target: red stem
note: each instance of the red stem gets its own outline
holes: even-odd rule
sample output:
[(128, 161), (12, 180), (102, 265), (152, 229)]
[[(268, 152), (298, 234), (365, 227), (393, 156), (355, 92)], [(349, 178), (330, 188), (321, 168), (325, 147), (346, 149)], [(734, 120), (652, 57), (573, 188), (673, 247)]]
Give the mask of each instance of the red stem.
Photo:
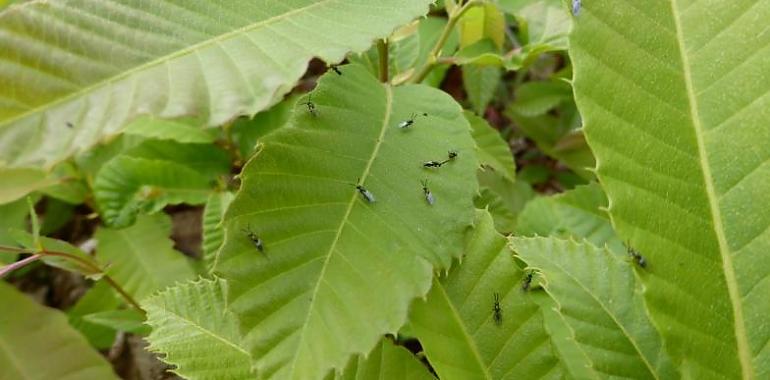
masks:
[(4, 277), (7, 274), (15, 270), (23, 267), (41, 258), (43, 256), (39, 254), (36, 254), (0, 268), (0, 278)]

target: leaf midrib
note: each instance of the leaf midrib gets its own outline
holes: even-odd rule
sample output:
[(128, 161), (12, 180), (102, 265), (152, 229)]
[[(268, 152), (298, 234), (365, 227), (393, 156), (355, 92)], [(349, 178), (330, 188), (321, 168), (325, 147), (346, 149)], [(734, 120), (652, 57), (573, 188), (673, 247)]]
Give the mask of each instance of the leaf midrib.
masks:
[(208, 335), (215, 339), (220, 341), (228, 346), (232, 347), (247, 358), (250, 357), (248, 352), (244, 349), (233, 342), (222, 336), (217, 335), (215, 332), (206, 328), (192, 320), (185, 317), (180, 314), (168, 309), (164, 310), (171, 316), (179, 320), (180, 322), (185, 323), (207, 335)]
[[(563, 267), (561, 262), (553, 260), (549, 255), (541, 255), (542, 259), (547, 261), (560, 270), (562, 274), (573, 281), (592, 299), (600, 306), (602, 310), (613, 322), (620, 330), (623, 335), (638, 354), (638, 356), (645, 366), (652, 377), (656, 379), (660, 379), (655, 368), (642, 351), (635, 338), (629, 332), (625, 326), (607, 306), (604, 302), (601, 301), (581, 279), (573, 275), (572, 272)], [(598, 250), (599, 254), (605, 254), (611, 260), (617, 260), (616, 256), (606, 249), (597, 247), (585, 240), (583, 244), (587, 245), (592, 249)], [(527, 240), (536, 241), (543, 238), (522, 238), (522, 240)], [(552, 298), (559, 304), (558, 299)], [(572, 240), (567, 240), (567, 242), (572, 243)], [(576, 244), (571, 246), (577, 248)], [(589, 360), (595, 361), (589, 357)]]
[(440, 281), (435, 280), (433, 285), (438, 290), (451, 311), (451, 316), (455, 321), (459, 327), (460, 331), (462, 332), (462, 336), (473, 353), (474, 358), (482, 372), (485, 379), (492, 379), (492, 378), (485, 363), (482, 358), (477, 346), (474, 341), (465, 328), (465, 324), (459, 312), (455, 307), (453, 303)]
[[(306, 317), (303, 323), (297, 347), (301, 347), (304, 341), (305, 333), (315, 305), (317, 301), (317, 294), (321, 284), (332, 255), (336, 250), (336, 246), (343, 231), (354, 206), (359, 195), (357, 190), (352, 192), (352, 196), (349, 201), (346, 211), (341, 220), (334, 237), (327, 251), (322, 267), (311, 296), (311, 303)], [(380, 148), (384, 141), (384, 136), (389, 124), (392, 108), (392, 88), (388, 85), (382, 85), (386, 96), (385, 113), (380, 132), (371, 155), (362, 173), (359, 184), (363, 184), (368, 176), (374, 161), (378, 154)], [(289, 373), (289, 378), (294, 378), (297, 361), (296, 352), (292, 360), (291, 367)]]
[(699, 161), (703, 175), (706, 194), (708, 199), (713, 226), (719, 247), (719, 253), (722, 260), (722, 270), (725, 276), (725, 281), (733, 310), (734, 330), (743, 379), (754, 378), (753, 369), (751, 363), (751, 352), (748, 342), (744, 320), (740, 295), (730, 250), (726, 237), (712, 175), (708, 160), (708, 155), (705, 148), (703, 124), (699, 115), (697, 98), (693, 87), (691, 68), (687, 54), (683, 34), (683, 30), (680, 17), (678, 0), (671, 0), (671, 8), (676, 30), (677, 43), (679, 50), (685, 84), (687, 92), (688, 105), (695, 135), (697, 142)]
[(139, 248), (129, 236), (124, 232), (116, 231), (121, 238), (128, 247), (128, 249), (132, 254), (130, 256), (135, 258), (134, 262), (138, 263), (138, 266), (143, 269), (146, 274), (149, 275), (150, 281), (153, 283), (152, 290), (157, 290), (160, 286), (160, 282), (151, 269), (152, 265), (144, 261), (143, 255), (139, 252), (143, 252)]
[[(264, 26), (280, 21), (294, 15), (336, 0), (316, 0), (316, 2), (303, 7), (294, 9), (258, 22), (241, 27), (206, 40), (201, 41), (185, 48), (162, 56), (117, 74), (98, 81), (83, 88), (53, 101), (44, 103), (10, 118), (0, 121), (0, 127), (12, 124), (17, 121), (70, 100), (78, 98), (86, 94), (90, 93), (94, 90), (103, 86), (131, 76), (131, 75), (179, 57), (198, 51), (205, 46), (217, 44), (234, 36), (241, 35)], [(34, 6), (33, 3), (28, 6)]]

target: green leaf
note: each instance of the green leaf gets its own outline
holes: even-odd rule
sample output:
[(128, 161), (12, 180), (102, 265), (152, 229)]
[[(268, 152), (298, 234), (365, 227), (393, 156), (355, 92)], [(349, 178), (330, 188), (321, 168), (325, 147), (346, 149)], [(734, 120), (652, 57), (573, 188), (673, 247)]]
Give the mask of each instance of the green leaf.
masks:
[(561, 0), (536, 0), (516, 11), (517, 20), (526, 30), (525, 49), (541, 52), (560, 50), (566, 50), (568, 43), (567, 37), (572, 23), (571, 18)]
[(202, 220), (202, 240), (203, 258), (206, 265), (206, 268), (210, 270), (214, 268), (219, 250), (224, 240), (224, 229), (221, 222), (228, 207), (233, 198), (233, 193), (227, 192), (212, 193), (209, 197), (204, 208)]
[(90, 314), (103, 311), (115, 310), (121, 305), (122, 301), (116, 295), (115, 291), (105, 281), (98, 281), (87, 291), (67, 313), (70, 325), (84, 335), (91, 345), (98, 349), (106, 349), (112, 346), (116, 336), (116, 333), (114, 329), (91, 323), (83, 319), (84, 315)]
[(497, 130), (491, 127), (485, 119), (481, 118), (466, 110), (465, 115), (472, 128), (472, 134), (478, 148), (477, 152), (479, 156), (480, 165), (483, 167), (491, 168), (510, 181), (515, 181), (516, 168), (512, 153), (509, 146)]
[(259, 139), (285, 125), (297, 101), (297, 97), (293, 96), (289, 97), (267, 110), (257, 114), (252, 118), (240, 118), (236, 120), (231, 128), (231, 138), (237, 143), (240, 154), (245, 160), (254, 154)]
[[(331, 368), (341, 369), (352, 355), (370, 352), (382, 334), (395, 332), (404, 323), (410, 301), (429, 290), (433, 268), (447, 268), (458, 251), (464, 232), (473, 219), (472, 199), (477, 190), (474, 174), (478, 165), (469, 127), (458, 104), (443, 92), (421, 85), (391, 87), (380, 83), (360, 66), (347, 64), (343, 77), (332, 73), (323, 76), (311, 99), (317, 107), (316, 117), (300, 104), (288, 126), (264, 138), (260, 152), (243, 168), (241, 189), (227, 211), (225, 241), (217, 269), (229, 282), (228, 303), (238, 316), (260, 376), (269, 379), (310, 379), (323, 377)], [(456, 150), (460, 156), (439, 168), (423, 169), (423, 161), (446, 159), (448, 150)], [(426, 179), (436, 202), (432, 206), (427, 202), (420, 182)], [(377, 199), (369, 204), (354, 186), (358, 182)], [(397, 127), (415, 113), (424, 113), (408, 128)], [(255, 247), (251, 234), (263, 241), (264, 253)]]
[(103, 311), (82, 315), (83, 320), (98, 325), (107, 327), (114, 330), (127, 332), (140, 335), (145, 335), (149, 333), (150, 329), (144, 323), (144, 315), (140, 312), (134, 309), (124, 309), (120, 310), (115, 310)]
[(133, 148), (142, 143), (145, 139), (141, 136), (121, 134), (108, 142), (98, 144), (90, 148), (90, 149), (75, 156), (74, 160), (78, 168), (91, 188), (93, 188), (93, 181), (102, 166), (117, 156)]
[(589, 243), (581, 243), (571, 240), (538, 237), (534, 238), (511, 238), (511, 246), (520, 258), (543, 275), (545, 279), (544, 288), (560, 307), (559, 311), (575, 334), (575, 339), (593, 363), (592, 368), (607, 377), (650, 379), (674, 379), (679, 377), (664, 350), (661, 339), (647, 316), (641, 294), (636, 288), (634, 274), (630, 267), (633, 263), (605, 249), (599, 249)]
[(492, 215), (497, 230), (503, 233), (509, 233), (515, 230), (517, 218), (520, 212), (531, 199), (535, 197), (535, 193), (529, 184), (525, 181), (519, 180), (512, 182), (496, 172), (489, 170), (478, 170), (477, 175), (478, 181), (481, 188), (479, 194), (474, 201), (476, 207), (481, 209), (487, 208)]
[(42, 219), (41, 232), (42, 235), (48, 235), (52, 234), (69, 223), (73, 218), (75, 209), (75, 205), (53, 198), (47, 198), (45, 201), (45, 211)]
[(565, 5), (566, 0), (499, 0), (499, 5), (506, 13), (513, 14), (516, 18), (523, 46), (512, 59), (521, 66), (527, 67), (534, 63), (541, 54), (546, 52), (566, 50), (568, 45), (567, 37), (572, 23), (571, 18)]
[(557, 195), (537, 198), (527, 204), (519, 216), (516, 228), (516, 235), (525, 236), (542, 236), (571, 237), (585, 239), (594, 245), (600, 247), (607, 245), (616, 253), (626, 254), (626, 249), (622, 242), (616, 235), (612, 227), (606, 210), (608, 201), (599, 184), (591, 183)]
[(0, 304), (4, 305), (4, 312), (0, 313), (0, 379), (52, 379), (69, 380), (92, 379), (118, 379), (107, 361), (89, 346), (86, 340), (68, 325), (66, 317), (60, 312), (37, 304), (8, 284), (0, 280)]
[(412, 380), (429, 380), (435, 378), (421, 362), (405, 348), (397, 346), (387, 339), (381, 339), (372, 351), (365, 357), (358, 356), (351, 359), (341, 374), (329, 374), (326, 378), (330, 380), (387, 379)]
[[(475, 228), (465, 251), (465, 255), (459, 268), (453, 268), (447, 276), (439, 281), (434, 280), (433, 286), (425, 301), (418, 301), (413, 304), (410, 316), (410, 327), (420, 341), (431, 364), (442, 380), (475, 379), (560, 378), (563, 370), (543, 326), (543, 317), (538, 307), (520, 287), (525, 274), (517, 267), (506, 239), (495, 231), (491, 217), (487, 212), (479, 211)], [(499, 303), (501, 310), (501, 323), (496, 323), (494, 314), (495, 294), (499, 294)]]
[(488, 104), (490, 103), (501, 81), (502, 75), (502, 69), (492, 66), (483, 66), (475, 64), (470, 64), (461, 66), (463, 81), (463, 85), (468, 96), (468, 99), (472, 105), (475, 112), (480, 115), (484, 114)]
[[(595, 165), (594, 157), (583, 136), (583, 132), (580, 128), (580, 118), (574, 103), (569, 101), (556, 108), (552, 112), (533, 116), (527, 116), (517, 111), (516, 102), (505, 111), (506, 115), (514, 121), (518, 130), (534, 141), (542, 152), (562, 162), (583, 178), (589, 180), (594, 177), (592, 170)], [(524, 110), (531, 113), (535, 113), (534, 110)]]
[(578, 342), (576, 342), (574, 332), (565, 320), (559, 309), (558, 303), (545, 292), (530, 292), (532, 301), (539, 306), (544, 318), (544, 326), (550, 337), (555, 351), (569, 375), (565, 378), (580, 379), (592, 379), (599, 380), (601, 378), (592, 367), (594, 365), (582, 349)]
[(483, 39), (489, 39), (494, 43), (498, 50), (502, 49), (505, 37), (505, 20), (503, 15), (495, 4), (487, 3), (478, 6), (473, 6), (466, 11), (458, 21), (457, 26), (460, 32), (459, 43), (461, 47), (467, 47)]
[(125, 152), (124, 154), (132, 157), (152, 159), (168, 161), (173, 161), (189, 167), (202, 174), (213, 178), (224, 173), (228, 173), (230, 166), (229, 156), (226, 151), (212, 144), (184, 144), (171, 141), (147, 140)]
[(47, 171), (31, 168), (14, 168), (0, 167), (0, 178), (3, 178), (3, 184), (0, 188), (0, 204), (4, 204), (13, 202), (22, 198), (29, 193), (51, 186), (57, 183), (56, 179), (48, 175)]
[(564, 81), (556, 80), (551, 81), (527, 82), (516, 88), (515, 96), (515, 100), (511, 107), (512, 111), (527, 117), (542, 115), (566, 100), (570, 99), (572, 95), (572, 90), (570, 85)]
[(770, 84), (765, 73), (770, 72), (770, 33), (763, 33), (770, 17), (770, 3), (766, 0), (739, 0), (723, 2), (651, 2), (598, 0), (584, 3), (570, 41), (574, 67), (576, 100), (584, 117), (586, 137), (597, 158), (597, 174), (609, 198), (610, 214), (618, 233), (646, 258), (648, 270), (639, 271), (645, 287), (645, 299), (651, 315), (681, 371), (692, 378), (767, 378), (770, 374), (770, 330), (766, 321), (770, 310), (770, 213), (764, 205), (770, 204), (770, 128), (766, 127), (770, 114)]
[(94, 236), (98, 240), (97, 257), (103, 262), (108, 263), (107, 273), (125, 289), (133, 298), (140, 300), (179, 281), (183, 281), (194, 277), (194, 273), (185, 256), (181, 253), (173, 249), (173, 243), (169, 238), (171, 226), (169, 217), (163, 213), (149, 216), (143, 215), (138, 217), (135, 224), (130, 227), (122, 229), (99, 228)]
[[(0, 204), (0, 228), (0, 245), (7, 245), (14, 244), (16, 241), (12, 235), (10, 230), (26, 228), (26, 219), (29, 214), (27, 204), (25, 199), (20, 199), (7, 204)], [(0, 253), (0, 264), (7, 264), (15, 261), (17, 254)]]
[(183, 4), (169, 0), (140, 0), (132, 3), (110, 0), (100, 6), (76, 1), (51, 3), (32, 1), (0, 14), (0, 34), (11, 36), (0, 50), (0, 61), (4, 69), (0, 76), (0, 159), (14, 166), (51, 164), (120, 131), (125, 123), (144, 113), (167, 118), (198, 116), (209, 126), (221, 125), (239, 115), (252, 115), (278, 102), (304, 73), (311, 58), (318, 57), (328, 62), (338, 62), (350, 51), (365, 51), (373, 39), (387, 36), (394, 28), (426, 13), (431, 0), (388, 0), (370, 4), (355, 0), (300, 0), (289, 3), (274, 0), (255, 6), (251, 0), (237, 0), (213, 3), (207, 0), (187, 0)]
[(124, 131), (127, 134), (162, 140), (173, 140), (182, 143), (210, 143), (215, 140), (213, 135), (199, 128), (194, 126), (194, 123), (177, 120), (170, 120), (162, 119), (150, 116), (143, 116), (134, 120), (126, 125)]
[(120, 156), (110, 162), (102, 168), (94, 184), (94, 194), (101, 210), (106, 224), (111, 226), (120, 227), (131, 225), (139, 213), (154, 213), (169, 204), (200, 204), (205, 202), (211, 190), (211, 180), (190, 168), (173, 162), (138, 158), (127, 156)]
[[(99, 278), (102, 274), (101, 265), (92, 257), (79, 248), (65, 241), (42, 236), (38, 236), (38, 242), (35, 241), (35, 234), (22, 230), (13, 229), (9, 231), (11, 237), (15, 239), (16, 244), (26, 249), (30, 252), (38, 252), (43, 250), (51, 251), (40, 259), (48, 265), (76, 273), (95, 279)], [(56, 253), (65, 253), (80, 259), (80, 260), (68, 258), (56, 255)]]
[(147, 339), (150, 343), (149, 350), (165, 355), (162, 360), (177, 367), (172, 371), (190, 380), (216, 379), (245, 379), (256, 378), (252, 375), (248, 352), (242, 347), (236, 319), (225, 306), (225, 294), (226, 283), (219, 279), (209, 280), (201, 279), (194, 282), (188, 282), (169, 288), (141, 303), (147, 312), (148, 323), (153, 329)]
[(102, 167), (94, 182), (94, 195), (107, 225), (118, 227), (130, 225), (139, 212), (153, 213), (158, 211), (167, 205), (180, 203), (201, 204), (205, 202), (216, 182), (217, 177), (229, 171), (229, 161), (226, 152), (211, 144), (182, 144), (171, 141), (158, 141), (148, 140), (113, 159)]

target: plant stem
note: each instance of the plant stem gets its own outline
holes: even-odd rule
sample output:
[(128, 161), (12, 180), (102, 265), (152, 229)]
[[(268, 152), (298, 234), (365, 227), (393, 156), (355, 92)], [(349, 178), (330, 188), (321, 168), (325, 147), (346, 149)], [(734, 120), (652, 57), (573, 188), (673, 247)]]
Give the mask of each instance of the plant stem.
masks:
[[(5, 246), (0, 246), (0, 251), (13, 252), (21, 254), (27, 253), (32, 255), (36, 260), (44, 256), (49, 256), (62, 257), (74, 261), (87, 268), (97, 273), (101, 273), (103, 279), (121, 295), (124, 300), (143, 314), (146, 314), (139, 304), (116, 282), (100, 268), (96, 264), (77, 256), (66, 252), (50, 251), (44, 249), (38, 252), (31, 252), (27, 249)], [(18, 262), (4, 267), (0, 271), (1, 275), (28, 264), (24, 261), (31, 258), (26, 258)], [(6, 268), (24, 262), (6, 271)]]
[(11, 272), (37, 260), (43, 256), (39, 255), (33, 255), (31, 256), (0, 268), (0, 278)]
[(447, 24), (445, 26), (439, 38), (430, 53), (424, 65), (409, 80), (410, 83), (421, 83), (437, 63), (441, 50), (448, 39), (455, 26), (458, 21), (464, 14), (467, 10), (476, 5), (483, 2), (479, 0), (471, 0), (451, 14), (449, 15)]
[(388, 44), (386, 39), (379, 39), (377, 45), (378, 49), (379, 63), (379, 78), (381, 82), (386, 83), (388, 82), (389, 71), (388, 62), (389, 64), (388, 49)]

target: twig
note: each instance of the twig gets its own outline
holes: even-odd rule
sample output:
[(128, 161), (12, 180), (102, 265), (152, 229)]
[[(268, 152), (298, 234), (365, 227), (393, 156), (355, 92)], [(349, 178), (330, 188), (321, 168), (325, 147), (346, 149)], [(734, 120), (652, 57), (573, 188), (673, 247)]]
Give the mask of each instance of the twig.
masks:
[(20, 268), (41, 258), (43, 256), (36, 254), (13, 263), (7, 265), (0, 268), (0, 278), (13, 271)]
[(451, 14), (449, 15), (447, 24), (445, 26), (439, 38), (431, 51), (425, 63), (420, 70), (417, 71), (409, 81), (411, 83), (421, 83), (434, 67), (436, 64), (441, 50), (448, 39), (457, 22), (464, 14), (467, 10), (476, 5), (483, 2), (479, 0), (471, 0)]
[[(101, 269), (98, 265), (78, 256), (66, 252), (50, 251), (44, 249), (38, 252), (31, 252), (27, 249), (7, 246), (0, 246), (0, 251), (34, 254), (30, 257), (35, 257), (35, 261), (43, 256), (48, 256), (63, 257), (76, 262), (94, 272), (102, 274), (102, 278), (112, 287), (132, 306), (137, 309), (140, 313), (145, 314), (145, 312), (132, 296), (127, 293), (123, 288)], [(2, 268), (4, 270), (13, 265), (23, 262), (31, 258), (25, 258), (25, 259)], [(27, 262), (9, 270), (8, 272), (19, 267), (26, 265), (28, 262)]]

